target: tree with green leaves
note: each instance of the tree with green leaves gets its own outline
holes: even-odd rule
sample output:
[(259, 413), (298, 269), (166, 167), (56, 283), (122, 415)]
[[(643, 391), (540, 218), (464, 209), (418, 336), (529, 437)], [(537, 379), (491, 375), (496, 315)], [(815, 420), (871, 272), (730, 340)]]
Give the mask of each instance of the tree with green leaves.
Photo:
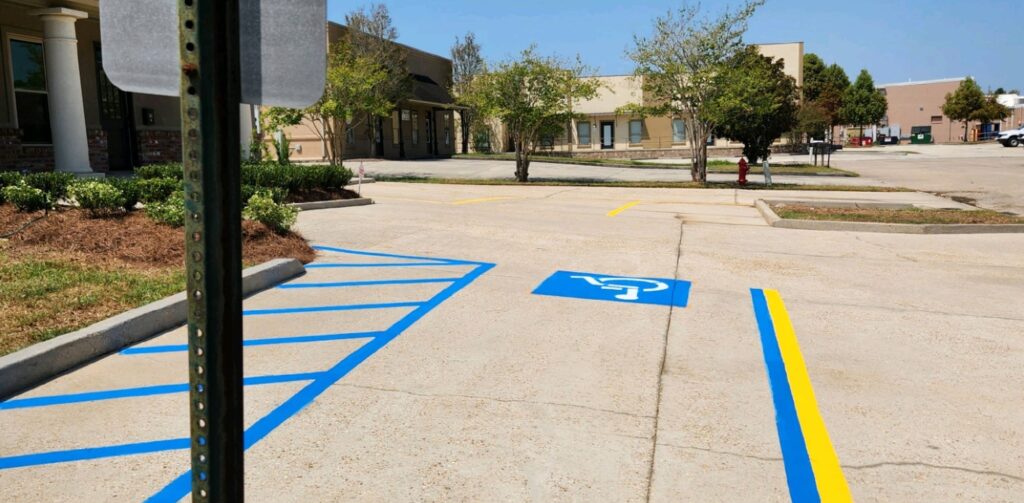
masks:
[(737, 11), (728, 9), (716, 16), (710, 16), (702, 12), (699, 5), (689, 4), (655, 19), (652, 36), (634, 36), (634, 47), (628, 54), (635, 64), (635, 77), (642, 79), (644, 102), (623, 107), (623, 111), (646, 115), (683, 117), (687, 127), (692, 163), (691, 175), (693, 180), (703, 183), (707, 182), (707, 140), (712, 134), (717, 124), (709, 113), (709, 105), (719, 92), (717, 76), (725, 70), (728, 61), (744, 48), (742, 38), (751, 17), (764, 0), (747, 0)]
[(476, 42), (474, 33), (468, 32), (462, 40), (457, 36), (451, 50), (451, 56), (453, 68), (451, 93), (455, 99), (456, 104), (462, 107), (460, 110), (462, 138), (462, 153), (468, 153), (470, 132), (476, 117), (471, 102), (465, 98), (470, 96), (472, 87), (477, 77), (486, 71), (486, 64), (481, 54), (481, 46)]
[(862, 69), (854, 83), (846, 91), (843, 96), (843, 102), (839, 114), (846, 123), (860, 127), (862, 137), (864, 126), (877, 124), (886, 116), (888, 104), (885, 95), (877, 89), (870, 74), (866, 69)]
[(983, 125), (993, 122), (1002, 120), (1011, 115), (1012, 111), (1011, 109), (1001, 104), (997, 101), (995, 96), (989, 96), (984, 101), (981, 107), (972, 114), (971, 118)]
[(715, 130), (718, 134), (731, 140), (743, 143), (743, 154), (752, 165), (769, 157), (771, 144), (796, 125), (799, 98), (799, 93), (795, 80), (785, 73), (783, 61), (761, 55), (756, 47), (749, 46), (728, 60), (725, 70), (715, 77), (720, 92), (708, 102), (707, 115), (717, 126)]
[(802, 97), (805, 102), (812, 102), (818, 99), (824, 86), (823, 75), (827, 67), (822, 59), (816, 53), (806, 53), (803, 57), (802, 65), (803, 73), (803, 80)]
[(495, 68), (478, 76), (467, 98), (481, 115), (498, 119), (503, 123), (515, 147), (516, 159), (516, 179), (520, 182), (528, 182), (530, 158), (535, 151), (542, 138), (563, 133), (566, 123), (572, 119), (571, 103), (580, 100), (592, 99), (596, 95), (600, 84), (598, 80), (583, 75), (583, 67), (568, 65), (556, 58), (540, 56), (531, 48), (524, 51), (518, 58), (501, 63)]
[(962, 138), (963, 142), (967, 142), (969, 122), (975, 119), (975, 114), (985, 106), (986, 99), (983, 91), (974, 79), (968, 77), (962, 81), (955, 91), (946, 95), (942, 110), (944, 114), (952, 120), (962, 122), (964, 131)]
[[(371, 91), (377, 95), (375, 100), (392, 103), (392, 109), (401, 101), (409, 97), (412, 91), (412, 77), (408, 70), (405, 50), (397, 42), (398, 34), (386, 5), (375, 3), (348, 13), (345, 17), (347, 29), (344, 36), (348, 48), (358, 61), (372, 61), (376, 66), (374, 71), (383, 73), (385, 77), (382, 82), (377, 82)], [(383, 114), (376, 114), (371, 110), (367, 110), (364, 117), (368, 125), (367, 134), (373, 149), (373, 154), (378, 155), (375, 137), (377, 130), (373, 125), (374, 121), (389, 115), (391, 110)]]

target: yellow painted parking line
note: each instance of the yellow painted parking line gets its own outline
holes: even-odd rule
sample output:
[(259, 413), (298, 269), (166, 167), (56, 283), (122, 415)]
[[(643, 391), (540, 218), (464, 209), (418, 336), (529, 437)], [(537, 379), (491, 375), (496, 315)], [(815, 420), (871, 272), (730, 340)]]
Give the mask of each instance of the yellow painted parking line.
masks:
[(780, 295), (776, 290), (764, 290), (764, 295), (774, 328), (785, 369), (796, 412), (806, 445), (806, 450), (814, 475), (815, 483), (822, 501), (837, 502), (852, 502), (852, 496), (840, 466), (839, 460), (829, 436), (823, 419), (820, 414), (808, 372), (789, 317)]
[(643, 202), (638, 200), (630, 202), (611, 211), (606, 215), (609, 217), (614, 217), (627, 210), (640, 204)]
[(460, 200), (451, 202), (450, 204), (455, 205), (464, 205), (506, 200), (515, 199), (514, 197), (506, 196), (501, 196), (497, 197), (491, 197), (470, 199)]

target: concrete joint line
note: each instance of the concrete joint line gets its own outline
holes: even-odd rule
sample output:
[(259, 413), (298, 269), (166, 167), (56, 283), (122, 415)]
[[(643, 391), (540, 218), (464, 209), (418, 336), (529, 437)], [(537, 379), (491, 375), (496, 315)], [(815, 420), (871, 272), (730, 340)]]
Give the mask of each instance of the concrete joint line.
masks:
[[(645, 501), (651, 502), (652, 488), (658, 442), (658, 435), (660, 412), (663, 394), (663, 380), (666, 370), (668, 340), (675, 308), (670, 305), (663, 340), (663, 346), (657, 378), (658, 382), (657, 389), (657, 395), (651, 439), (651, 455), (647, 472)], [(676, 259), (672, 278), (679, 281), (679, 269), (681, 261), (685, 221), (682, 215), (679, 215), (679, 235), (676, 252)]]
[(954, 471), (978, 475), (1004, 478), (1019, 482), (1024, 482), (1024, 477), (995, 471), (971, 469), (969, 468), (910, 461), (894, 461), (892, 462), (884, 462), (862, 465), (843, 465), (843, 469), (861, 470), (865, 470), (889, 467), (911, 467)]
[[(17, 352), (0, 357), (0, 401), (17, 395), (68, 371), (182, 325), (187, 321), (187, 297), (183, 292), (112, 317), (82, 329), (36, 344)], [(305, 273), (303, 265), (296, 259), (276, 259), (243, 271), (243, 296), (249, 296)]]

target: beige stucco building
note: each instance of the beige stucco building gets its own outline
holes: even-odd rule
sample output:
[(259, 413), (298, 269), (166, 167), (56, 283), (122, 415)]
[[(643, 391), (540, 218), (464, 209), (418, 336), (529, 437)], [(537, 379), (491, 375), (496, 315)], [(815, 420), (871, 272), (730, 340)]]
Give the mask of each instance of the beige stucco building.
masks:
[[(581, 101), (574, 106), (576, 111), (587, 116), (587, 120), (573, 121), (566, 134), (542, 140), (538, 151), (586, 157), (623, 158), (684, 157), (689, 155), (689, 144), (684, 121), (679, 117), (645, 117), (617, 112), (629, 103), (643, 103), (645, 99), (641, 80), (635, 76), (598, 76), (602, 86), (595, 99)], [(804, 48), (802, 41), (793, 43), (763, 44), (757, 46), (762, 54), (782, 60), (786, 74), (794, 78), (798, 86), (803, 84), (802, 64)], [(489, 140), (491, 151), (510, 151), (510, 145), (500, 124), (494, 123)], [(711, 149), (717, 150), (716, 155), (732, 155), (741, 145), (722, 139), (712, 139)]]
[[(398, 44), (405, 56), (407, 69), (412, 79), (412, 96), (398, 104), (389, 117), (361, 118), (353, 122), (347, 134), (344, 159), (362, 158), (417, 159), (450, 157), (456, 152), (455, 109), (449, 90), (452, 74), (452, 63), (449, 59), (407, 46)], [(311, 123), (306, 122), (285, 129), (293, 151), (291, 159), (297, 161), (322, 161), (326, 159), (324, 144)], [(328, 39), (333, 42), (340, 39), (347, 28), (333, 22), (328, 24)]]

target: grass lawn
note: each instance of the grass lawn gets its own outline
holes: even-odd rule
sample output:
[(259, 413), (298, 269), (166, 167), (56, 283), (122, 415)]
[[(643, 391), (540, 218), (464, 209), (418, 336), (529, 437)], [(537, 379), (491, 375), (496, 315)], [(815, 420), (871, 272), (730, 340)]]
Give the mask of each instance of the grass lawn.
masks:
[(185, 289), (184, 271), (179, 267), (143, 270), (133, 270), (111, 265), (103, 266), (86, 265), (57, 257), (48, 258), (14, 257), (6, 250), (0, 250), (0, 325), (3, 329), (0, 339), (0, 356), (22, 348), (89, 325), (116, 314), (161, 299)]
[(915, 224), (1024, 224), (1024, 217), (1015, 216), (988, 210), (926, 209), (911, 208), (903, 209), (853, 208), (827, 208), (788, 204), (773, 206), (773, 209), (780, 218), (787, 219), (818, 220), (860, 222)]
[[(553, 156), (535, 155), (531, 157), (531, 162), (594, 166), (658, 169), (690, 169), (690, 163), (656, 163), (648, 161), (624, 159), (594, 159)], [(777, 165), (772, 167), (773, 174), (780, 175), (825, 175), (855, 177), (860, 176), (856, 173), (835, 168), (805, 164)], [(735, 162), (721, 159), (713, 159), (708, 161), (708, 172), (713, 173), (738, 173), (738, 168)], [(482, 160), (498, 160), (515, 161), (514, 154), (503, 153), (499, 154), (457, 154), (453, 157), (457, 159)], [(752, 167), (750, 174), (764, 174), (759, 165)]]
[(728, 189), (759, 190), (843, 191), (850, 192), (914, 192), (909, 189), (897, 187), (838, 185), (821, 184), (817, 185), (785, 184), (777, 183), (770, 187), (759, 184), (750, 184), (742, 186), (735, 182), (710, 182), (705, 184), (689, 181), (672, 182), (668, 181), (613, 181), (597, 179), (584, 179), (532, 178), (530, 182), (521, 183), (509, 178), (489, 179), (435, 178), (413, 176), (391, 176), (379, 175), (374, 177), (377, 182), (388, 182), (467, 185), (569, 186), (648, 188)]

